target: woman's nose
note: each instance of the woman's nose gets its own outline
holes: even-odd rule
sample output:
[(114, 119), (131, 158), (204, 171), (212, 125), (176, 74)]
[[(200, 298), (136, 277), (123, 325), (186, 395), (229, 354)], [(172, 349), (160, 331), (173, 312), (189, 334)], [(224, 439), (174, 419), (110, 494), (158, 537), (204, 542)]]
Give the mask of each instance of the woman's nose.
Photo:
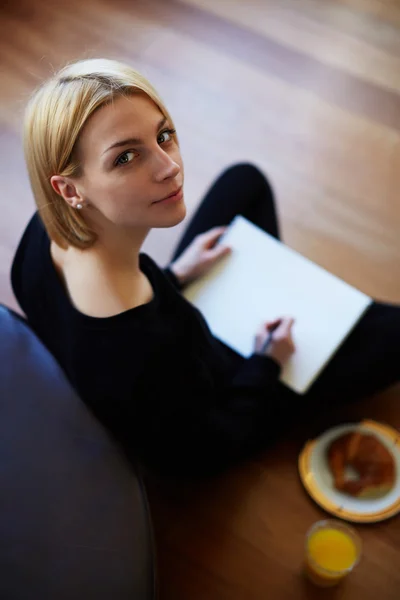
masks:
[(160, 147), (154, 158), (154, 162), (153, 167), (156, 181), (159, 182), (163, 181), (163, 180), (176, 177), (180, 171), (180, 167), (178, 163), (166, 152)]

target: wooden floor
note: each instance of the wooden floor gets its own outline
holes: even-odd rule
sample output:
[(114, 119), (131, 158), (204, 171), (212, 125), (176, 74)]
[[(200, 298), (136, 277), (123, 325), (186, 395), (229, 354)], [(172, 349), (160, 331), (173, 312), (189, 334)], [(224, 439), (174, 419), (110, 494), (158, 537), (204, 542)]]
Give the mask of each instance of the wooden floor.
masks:
[[(190, 213), (195, 209), (205, 189), (221, 169), (235, 161), (253, 161), (268, 173), (276, 192), (285, 243), (372, 296), (400, 303), (400, 0), (154, 0), (3, 0), (0, 10), (0, 176), (2, 192), (0, 198), (0, 302), (15, 306), (9, 283), (9, 269), (15, 246), (34, 206), (24, 166), (20, 135), (21, 116), (28, 94), (45, 77), (66, 62), (83, 57), (106, 56), (125, 60), (144, 72), (159, 89), (176, 121), (186, 167), (186, 196)], [(154, 231), (146, 242), (146, 250), (165, 265), (182, 229), (181, 225), (175, 229)], [(218, 579), (204, 588), (199, 584), (191, 598), (259, 598)], [(165, 597), (188, 599), (183, 591), (168, 591)], [(186, 565), (194, 581), (198, 575), (195, 561)]]

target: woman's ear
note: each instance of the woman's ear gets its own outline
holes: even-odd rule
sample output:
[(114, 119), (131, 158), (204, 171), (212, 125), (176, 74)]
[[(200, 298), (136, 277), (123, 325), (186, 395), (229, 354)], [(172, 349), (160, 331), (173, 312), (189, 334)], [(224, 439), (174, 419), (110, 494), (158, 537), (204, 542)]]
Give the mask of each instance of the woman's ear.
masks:
[(83, 200), (77, 187), (67, 178), (57, 175), (51, 176), (50, 182), (55, 192), (61, 196), (71, 207), (76, 208), (78, 204), (83, 205)]

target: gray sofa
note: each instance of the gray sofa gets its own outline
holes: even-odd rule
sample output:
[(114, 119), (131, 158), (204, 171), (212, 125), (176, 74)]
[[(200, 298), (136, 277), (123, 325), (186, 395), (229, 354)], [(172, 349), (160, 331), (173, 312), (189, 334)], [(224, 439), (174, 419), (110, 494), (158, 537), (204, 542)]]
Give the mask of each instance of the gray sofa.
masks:
[(146, 600), (155, 597), (155, 572), (151, 525), (146, 497), (140, 478), (105, 431), (71, 389), (58, 365), (21, 318), (0, 304), (0, 599), (5, 600)]

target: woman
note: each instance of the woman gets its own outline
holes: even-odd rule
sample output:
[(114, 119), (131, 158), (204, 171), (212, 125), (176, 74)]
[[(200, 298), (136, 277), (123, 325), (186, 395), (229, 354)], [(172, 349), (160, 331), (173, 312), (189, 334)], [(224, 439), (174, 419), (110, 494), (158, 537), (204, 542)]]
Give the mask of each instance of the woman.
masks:
[[(38, 212), (25, 231), (14, 260), (12, 274), (14, 292), (31, 325), (63, 367), (79, 394), (123, 445), (126, 450), (151, 468), (167, 473), (212, 473), (245, 458), (264, 446), (294, 417), (300, 406), (320, 400), (326, 402), (372, 393), (398, 379), (397, 346), (400, 330), (399, 309), (375, 304), (335, 357), (308, 395), (300, 398), (278, 383), (280, 368), (295, 350), (291, 334), (293, 321), (286, 317), (263, 324), (255, 337), (254, 353), (248, 360), (240, 357), (214, 339), (200, 313), (184, 299), (179, 290), (230, 251), (217, 241), (226, 227), (238, 212), (278, 238), (278, 228), (271, 188), (263, 175), (252, 165), (238, 165), (227, 170), (211, 187), (179, 245), (169, 269), (163, 271), (147, 256), (139, 252), (150, 228), (173, 226), (184, 220), (183, 167), (173, 120), (153, 87), (132, 68), (111, 60), (80, 61), (65, 68), (33, 94), (25, 118), (25, 154)], [(265, 349), (265, 340), (272, 330), (272, 342)]]

